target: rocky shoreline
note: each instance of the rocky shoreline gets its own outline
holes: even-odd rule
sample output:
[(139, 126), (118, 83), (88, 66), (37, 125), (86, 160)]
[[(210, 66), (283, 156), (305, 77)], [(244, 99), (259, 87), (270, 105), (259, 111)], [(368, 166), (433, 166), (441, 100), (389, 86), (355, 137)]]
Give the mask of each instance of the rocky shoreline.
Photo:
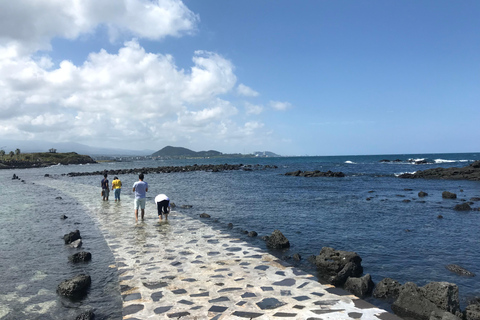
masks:
[(399, 178), (408, 179), (415, 179), (419, 178), (428, 179), (434, 179), (457, 180), (461, 180), (480, 181), (480, 160), (476, 161), (465, 167), (457, 168), (459, 167), (449, 168), (436, 168), (419, 171), (412, 173), (406, 173), (399, 175)]
[(18, 160), (10, 159), (7, 161), (4, 160), (0, 161), (0, 169), (17, 169), (40, 168), (47, 167), (60, 164), (62, 165), (77, 164), (92, 164), (97, 162), (87, 155), (80, 155), (76, 153), (72, 152), (73, 153), (58, 153), (48, 154), (50, 153), (31, 154), (23, 155), (31, 158), (33, 160), (23, 160), (25, 159)]
[(110, 175), (137, 174), (141, 172), (145, 174), (162, 173), (171, 173), (192, 172), (196, 171), (215, 172), (228, 171), (241, 170), (248, 171), (270, 169), (277, 169), (278, 167), (274, 165), (254, 165), (232, 164), (208, 165), (201, 165), (193, 164), (195, 165), (179, 166), (173, 166), (147, 167), (140, 168), (108, 170), (91, 172), (71, 172), (66, 175), (72, 177), (81, 176), (102, 175), (106, 173)]

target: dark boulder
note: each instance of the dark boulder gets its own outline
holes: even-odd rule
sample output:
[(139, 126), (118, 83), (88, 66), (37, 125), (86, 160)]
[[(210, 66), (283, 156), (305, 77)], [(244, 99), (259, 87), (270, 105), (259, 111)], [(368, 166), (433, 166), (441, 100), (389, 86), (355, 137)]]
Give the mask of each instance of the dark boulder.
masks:
[(412, 282), (408, 282), (404, 285), (403, 285), (398, 298), (391, 306), (394, 313), (403, 318), (410, 318), (424, 320), (429, 320), (432, 313), (442, 315), (445, 311), (457, 316), (461, 316), (458, 294), (458, 287), (453, 284), (445, 282), (432, 282), (420, 288)]
[(381, 281), (377, 283), (373, 292), (373, 296), (376, 298), (385, 299), (394, 299), (398, 298), (402, 285), (397, 281), (390, 278), (385, 278), (381, 280)]
[(249, 237), (254, 237), (258, 236), (258, 233), (254, 231), (250, 231), (248, 234)]
[(428, 193), (421, 191), (418, 193), (418, 197), (423, 197), (428, 196)]
[(289, 240), (278, 230), (274, 230), (271, 235), (270, 235), (266, 241), (266, 245), (270, 248), (277, 249), (289, 248), (290, 246)]
[(425, 291), (425, 296), (437, 306), (442, 310), (447, 311), (458, 316), (461, 313), (460, 308), (459, 295), (459, 291), (458, 286), (452, 283), (444, 282), (431, 282), (422, 287)]
[(465, 310), (465, 319), (468, 320), (480, 320), (480, 299), (476, 299), (472, 301), (470, 301)]
[(233, 229), (233, 224), (231, 223), (230, 223), (226, 226), (228, 227), (226, 228)]
[(210, 215), (206, 213), (202, 213), (201, 215), (200, 213), (200, 218), (210, 218), (211, 216)]
[(472, 277), (473, 277), (476, 275), (472, 272), (471, 272), (460, 266), (455, 264), (450, 264), (445, 266), (446, 269), (461, 276)]
[(70, 255), (69, 260), (74, 263), (83, 262), (87, 262), (91, 260), (92, 256), (90, 252), (83, 251)]
[(76, 240), (81, 239), (83, 238), (80, 235), (80, 231), (78, 229), (73, 232), (68, 233), (70, 234), (65, 234), (63, 238), (64, 238), (65, 244), (69, 244)]
[(65, 215), (63, 213), (60, 217), (60, 219), (62, 219), (63, 220), (69, 218)]
[(180, 208), (185, 209), (189, 209), (193, 207), (192, 205), (183, 205), (181, 206), (180, 207)]
[(84, 296), (87, 292), (91, 284), (91, 278), (89, 275), (81, 274), (71, 279), (66, 280), (60, 283), (57, 288), (57, 293), (64, 296), (71, 298), (80, 298)]
[(447, 199), (456, 199), (457, 197), (458, 196), (454, 193), (448, 192), (449, 191), (446, 191), (442, 192), (442, 198)]
[(454, 210), (459, 211), (471, 211), (472, 209), (468, 203), (464, 203), (460, 204), (457, 204), (454, 208)]
[(301, 260), (301, 255), (299, 253), (295, 253), (292, 257), (294, 260), (299, 261)]
[(322, 277), (330, 283), (336, 286), (341, 286), (344, 284), (348, 277), (357, 277), (361, 276), (363, 272), (363, 268), (361, 265), (362, 260), (358, 254), (354, 252), (342, 251), (327, 247), (323, 247), (319, 255), (315, 259), (315, 263), (317, 268), (321, 274)]
[(344, 285), (344, 289), (358, 297), (363, 298), (369, 296), (372, 292), (374, 288), (375, 285), (372, 280), (370, 274), (366, 274), (365, 276), (359, 278), (353, 277), (348, 277)]

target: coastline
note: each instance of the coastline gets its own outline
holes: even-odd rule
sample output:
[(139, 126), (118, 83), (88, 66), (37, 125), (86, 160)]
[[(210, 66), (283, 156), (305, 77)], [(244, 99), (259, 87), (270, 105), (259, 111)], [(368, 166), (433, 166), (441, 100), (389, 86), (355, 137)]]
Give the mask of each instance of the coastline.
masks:
[[(145, 221), (135, 224), (130, 210), (119, 216), (111, 217), (117, 212), (114, 203), (103, 204), (103, 212), (91, 213), (114, 255), (118, 272), (123, 303), (123, 319), (142, 319), (150, 317), (164, 318), (205, 319), (255, 318), (260, 319), (289, 318), (306, 319), (325, 314), (331, 319), (343, 319), (347, 316), (357, 318), (363, 316), (368, 319), (400, 319), (395, 316), (333, 286), (320, 284), (317, 278), (290, 265), (232, 235), (214, 229), (198, 220), (175, 211), (170, 214), (169, 221), (160, 223), (150, 211)], [(65, 189), (65, 183), (58, 185), (53, 181), (46, 180), (44, 185)], [(121, 205), (130, 209), (131, 201), (126, 196)], [(90, 188), (82, 186), (85, 190), (75, 190), (75, 192), (96, 193)]]

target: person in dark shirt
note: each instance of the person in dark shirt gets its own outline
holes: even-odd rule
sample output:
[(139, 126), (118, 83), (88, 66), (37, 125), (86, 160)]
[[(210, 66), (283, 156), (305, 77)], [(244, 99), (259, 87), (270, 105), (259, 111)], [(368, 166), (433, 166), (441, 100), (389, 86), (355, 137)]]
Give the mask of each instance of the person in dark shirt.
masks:
[(108, 201), (109, 193), (109, 181), (107, 178), (107, 173), (104, 174), (104, 178), (101, 182), (102, 192), (103, 201)]

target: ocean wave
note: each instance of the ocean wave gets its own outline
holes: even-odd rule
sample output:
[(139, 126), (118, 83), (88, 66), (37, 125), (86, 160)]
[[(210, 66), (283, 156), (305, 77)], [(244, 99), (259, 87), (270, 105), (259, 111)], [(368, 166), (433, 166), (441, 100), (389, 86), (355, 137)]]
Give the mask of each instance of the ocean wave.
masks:
[(356, 164), (356, 163), (352, 161), (348, 161), (348, 160), (344, 162), (347, 164)]
[(394, 173), (395, 176), (398, 177), (401, 175), (406, 174), (414, 174), (417, 172), (415, 171), (411, 172), (406, 172), (398, 173)]
[(435, 159), (434, 162), (439, 164), (440, 163), (447, 163), (464, 162), (469, 162), (472, 160), (453, 160), (439, 159)]

